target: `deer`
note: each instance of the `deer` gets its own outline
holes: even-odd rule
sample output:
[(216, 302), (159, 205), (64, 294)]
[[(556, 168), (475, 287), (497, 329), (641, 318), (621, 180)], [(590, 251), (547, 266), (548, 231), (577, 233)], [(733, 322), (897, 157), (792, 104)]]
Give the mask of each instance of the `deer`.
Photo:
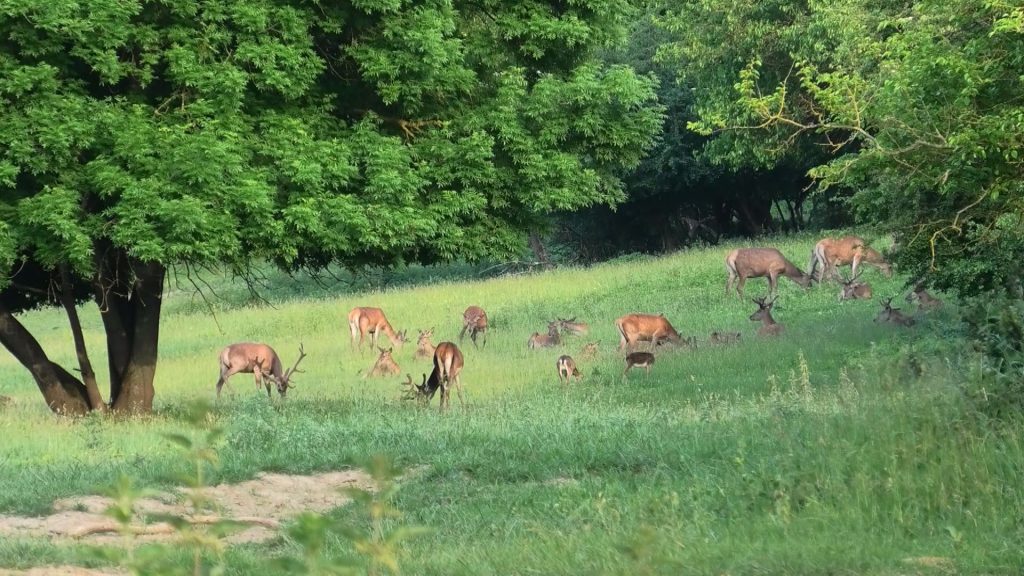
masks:
[(710, 333), (709, 341), (711, 345), (727, 345), (740, 343), (741, 339), (741, 332), (724, 332), (714, 331)]
[(918, 310), (926, 311), (937, 310), (943, 306), (943, 301), (933, 296), (919, 283), (913, 289), (905, 298), (909, 304), (916, 300), (918, 305)]
[(400, 368), (394, 360), (392, 354), (393, 348), (385, 349), (378, 347), (380, 353), (376, 361), (370, 371), (365, 377), (392, 376), (400, 373)]
[(434, 328), (432, 326), (429, 330), (423, 331), (418, 330), (417, 349), (414, 356), (416, 359), (429, 358), (433, 358), (435, 347), (431, 342)]
[(636, 366), (645, 368), (647, 374), (649, 377), (650, 368), (655, 362), (655, 357), (652, 353), (646, 352), (630, 352), (625, 358), (625, 368), (623, 374), (623, 378), (626, 378), (626, 374), (632, 367)]
[(802, 287), (808, 289), (813, 278), (799, 269), (778, 250), (774, 248), (746, 248), (732, 250), (727, 256), (725, 262), (728, 273), (728, 278), (725, 293), (729, 294), (735, 281), (737, 295), (742, 298), (743, 287), (747, 278), (767, 277), (769, 282), (769, 296), (777, 292), (778, 276), (785, 276)]
[(748, 320), (755, 321), (761, 321), (762, 325), (758, 330), (757, 334), (760, 336), (777, 336), (782, 334), (784, 328), (782, 324), (776, 322), (771, 315), (771, 310), (777, 298), (773, 298), (770, 302), (766, 302), (766, 298), (763, 297), (751, 300), (758, 305), (759, 309), (750, 316)]
[(889, 298), (882, 302), (883, 309), (874, 319), (875, 322), (884, 322), (906, 327), (913, 326), (916, 322), (914, 318), (904, 315), (899, 308), (892, 308), (891, 305), (892, 298)]
[(547, 335), (543, 335), (537, 332), (532, 334), (527, 343), (528, 348), (532, 349), (558, 346), (561, 342), (559, 332), (559, 326), (558, 322), (549, 322)]
[(561, 355), (556, 362), (556, 366), (560, 382), (568, 385), (570, 378), (575, 377), (577, 382), (582, 381), (582, 376), (571, 356), (567, 355)]
[[(424, 404), (428, 404), (437, 390), (441, 389), (440, 410), (444, 410), (450, 404), (450, 388), (455, 387), (460, 401), (460, 405), (464, 406), (464, 402), (461, 385), (460, 374), (464, 364), (463, 355), (457, 346), (451, 342), (441, 342), (436, 348), (433, 360), (434, 367), (429, 377), (423, 373), (423, 384), (415, 386), (417, 395), (423, 400)], [(411, 375), (408, 380), (411, 382)]]
[(593, 359), (597, 356), (600, 343), (599, 341), (588, 343), (582, 347), (581, 352), (581, 356), (585, 359)]
[(348, 321), (351, 334), (351, 344), (354, 349), (358, 345), (361, 352), (364, 337), (369, 333), (370, 337), (371, 347), (376, 347), (378, 338), (381, 332), (387, 335), (393, 347), (401, 348), (402, 343), (408, 342), (405, 330), (398, 332), (394, 330), (380, 308), (368, 307), (356, 307), (351, 310), (348, 316)]
[(569, 334), (579, 336), (586, 336), (589, 332), (589, 324), (582, 322), (576, 322), (576, 318), (575, 316), (567, 320), (560, 318), (557, 319), (561, 330), (563, 334)]
[(269, 399), (271, 395), (271, 381), (275, 384), (281, 398), (285, 397), (288, 389), (295, 386), (290, 380), (294, 374), (302, 372), (298, 369), (299, 363), (307, 356), (301, 343), (300, 354), (294, 365), (286, 371), (282, 371), (283, 366), (279, 356), (270, 346), (262, 343), (243, 342), (229, 345), (222, 350), (219, 357), (220, 376), (216, 384), (216, 391), (218, 400), (223, 387), (231, 376), (238, 373), (253, 373), (257, 391), (261, 386), (265, 386)]
[(631, 347), (638, 342), (645, 341), (651, 342), (651, 351), (656, 346), (664, 342), (680, 343), (681, 339), (679, 334), (663, 314), (658, 315), (633, 313), (621, 317), (615, 320), (615, 325), (620, 334), (620, 344), (618, 350), (622, 350), (628, 346)]
[(486, 347), (486, 334), (488, 327), (488, 318), (486, 313), (480, 306), (470, 306), (463, 312), (463, 327), (460, 333), (460, 343), (462, 342), (466, 332), (469, 330), (471, 340), (476, 348), (477, 346), (477, 338), (478, 334), (483, 334), (483, 347)]
[(892, 276), (892, 266), (887, 262), (880, 252), (868, 246), (865, 240), (857, 236), (850, 235), (839, 238), (825, 238), (816, 243), (812, 250), (811, 257), (808, 267), (810, 275), (820, 282), (825, 275), (831, 278), (837, 277), (839, 266), (851, 265), (851, 275), (856, 276), (861, 263), (875, 265), (887, 278)]
[(864, 299), (871, 299), (873, 294), (870, 284), (858, 281), (859, 273), (849, 280), (844, 279), (840, 274), (839, 277), (842, 287), (838, 295), (838, 301)]

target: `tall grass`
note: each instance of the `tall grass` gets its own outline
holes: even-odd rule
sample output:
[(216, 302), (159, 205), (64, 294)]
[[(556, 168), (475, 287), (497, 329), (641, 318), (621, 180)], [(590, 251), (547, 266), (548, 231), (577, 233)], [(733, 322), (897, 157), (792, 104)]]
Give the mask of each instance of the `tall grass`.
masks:
[[(269, 307), (220, 306), (215, 321), (183, 292), (169, 295), (162, 333), (156, 416), (140, 419), (56, 420), (40, 403), (31, 381), (9, 356), (0, 358), (0, 391), (17, 402), (0, 414), (0, 511), (43, 514), (56, 497), (97, 491), (125, 472), (151, 485), (172, 485), (184, 466), (160, 434), (179, 429), (189, 400), (212, 397), (219, 348), (237, 340), (266, 341), (290, 364), (301, 342), (310, 355), (287, 401), (269, 401), (248, 374), (233, 377), (216, 412), (228, 434), (215, 481), (235, 481), (265, 470), (301, 473), (359, 465), (371, 454), (386, 455), (401, 466), (424, 468), (406, 480), (396, 503), (410, 523), (434, 528), (432, 536), (406, 542), (403, 568), (413, 574), (876, 573), (1016, 573), (1021, 565), (1023, 451), (1018, 428), (980, 429), (962, 418), (957, 375), (936, 352), (952, 311), (946, 310), (911, 331), (873, 323), (877, 302), (837, 302), (833, 286), (805, 291), (783, 279), (775, 317), (787, 327), (781, 339), (758, 339), (748, 318), (757, 305), (724, 294), (724, 247), (659, 258), (636, 258), (595, 267), (466, 282), (444, 280), (429, 285), (309, 299), (293, 294)], [(397, 329), (435, 327), (436, 341), (456, 338), (466, 305), (484, 306), (495, 326), (484, 350), (466, 343), (463, 378), (468, 404), (444, 414), (399, 400), (401, 378), (362, 379), (375, 355), (351, 350), (344, 316), (355, 305), (381, 306)], [(705, 340), (711, 330), (743, 331), (742, 345), (661, 351), (649, 378), (637, 371), (624, 381), (613, 319), (627, 312), (664, 313), (681, 333)], [(585, 340), (572, 338), (557, 349), (527, 351), (526, 339), (556, 316), (586, 319), (604, 351), (592, 362), (579, 361), (586, 380), (564, 388), (558, 384), (554, 360), (562, 353), (576, 354)], [(0, 565), (24, 566), (83, 558), (79, 547), (15, 540), (0, 542)], [(229, 571), (240, 574), (272, 573), (266, 558), (297, 553), (296, 544), (282, 537), (271, 544), (236, 547), (227, 554)], [(60, 313), (41, 310), (23, 317), (57, 361), (72, 363), (73, 350)], [(796, 263), (803, 265), (813, 240), (793, 237), (777, 244)], [(867, 273), (878, 296), (898, 295), (903, 280)], [(430, 364), (412, 361), (413, 344), (395, 354), (404, 372), (421, 375)], [(87, 320), (87, 342), (96, 355), (102, 348), (99, 320)], [(327, 550), (340, 558), (353, 552), (339, 539)], [(748, 296), (765, 294), (763, 279), (747, 282)]]

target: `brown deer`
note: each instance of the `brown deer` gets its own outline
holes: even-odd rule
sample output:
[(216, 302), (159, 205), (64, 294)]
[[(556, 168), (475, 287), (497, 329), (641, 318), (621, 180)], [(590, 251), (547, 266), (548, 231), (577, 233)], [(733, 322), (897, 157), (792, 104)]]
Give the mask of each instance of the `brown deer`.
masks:
[(441, 389), (440, 409), (443, 410), (450, 405), (450, 388), (455, 387), (460, 401), (460, 405), (464, 405), (460, 376), (464, 363), (462, 353), (454, 343), (448, 342), (442, 342), (437, 346), (433, 361), (434, 367), (429, 377), (423, 373), (423, 384), (416, 386), (417, 393), (424, 403), (428, 404), (437, 390)]
[(651, 342), (651, 349), (665, 341), (679, 344), (681, 339), (679, 334), (664, 315), (658, 315), (634, 313), (623, 316), (615, 320), (615, 324), (620, 334), (620, 344), (618, 349), (621, 350), (628, 346), (632, 347), (636, 342), (647, 341)]
[(838, 238), (824, 238), (817, 243), (812, 250), (809, 266), (809, 274), (816, 277), (819, 282), (825, 277), (834, 278), (838, 275), (838, 268), (847, 265), (851, 265), (851, 275), (855, 277), (860, 264), (870, 264), (876, 266), (887, 277), (891, 277), (892, 273), (891, 265), (887, 262), (880, 252), (868, 246), (863, 238), (851, 235)]
[(528, 348), (532, 349), (558, 346), (561, 342), (559, 332), (559, 326), (558, 322), (549, 322), (547, 335), (543, 335), (537, 332), (533, 333), (527, 343)]
[(913, 289), (906, 297), (906, 301), (910, 303), (916, 300), (918, 305), (918, 310), (925, 311), (937, 310), (943, 306), (943, 301), (931, 295), (922, 285), (918, 284)]
[(417, 349), (414, 356), (416, 359), (429, 358), (433, 358), (435, 347), (432, 343), (431, 340), (434, 328), (433, 327), (425, 331), (418, 331), (417, 345)]
[(392, 354), (393, 348), (385, 349), (378, 347), (380, 353), (376, 361), (366, 377), (391, 376), (396, 375), (400, 373), (400, 368), (394, 360)]
[(361, 352), (364, 337), (369, 333), (371, 346), (376, 348), (378, 338), (381, 332), (387, 335), (393, 346), (400, 349), (402, 344), (408, 341), (405, 330), (397, 332), (393, 329), (380, 308), (368, 307), (356, 307), (351, 310), (348, 316), (348, 321), (350, 329), (352, 347), (356, 348), (358, 339), (358, 346)]
[(751, 299), (754, 303), (758, 304), (759, 310), (753, 313), (748, 319), (752, 321), (761, 321), (762, 325), (758, 330), (757, 334), (760, 336), (777, 336), (782, 334), (784, 328), (782, 324), (777, 323), (771, 315), (771, 310), (777, 297), (766, 303), (766, 298)]
[(483, 334), (483, 346), (485, 347), (486, 343), (488, 324), (488, 318), (486, 313), (480, 306), (470, 306), (464, 311), (463, 318), (463, 327), (459, 337), (461, 343), (467, 330), (469, 330), (471, 340), (476, 348), (477, 346), (477, 338), (478, 334)]
[(735, 280), (737, 295), (741, 297), (746, 278), (767, 277), (769, 282), (769, 296), (777, 292), (778, 276), (785, 276), (805, 289), (810, 286), (812, 278), (803, 272), (783, 256), (781, 252), (774, 248), (747, 248), (733, 250), (728, 255), (725, 261), (728, 273), (726, 295), (728, 295)]
[(655, 357), (652, 353), (646, 352), (631, 352), (625, 358), (625, 368), (623, 374), (623, 378), (625, 378), (627, 373), (632, 367), (636, 366), (645, 368), (649, 376), (650, 368), (655, 362)]
[(874, 319), (875, 322), (885, 322), (901, 326), (908, 327), (913, 326), (916, 322), (914, 318), (904, 315), (899, 308), (892, 308), (891, 305), (892, 298), (889, 298), (882, 302), (883, 309)]
[(260, 343), (235, 343), (224, 348), (219, 355), (220, 375), (216, 385), (217, 398), (219, 398), (224, 385), (232, 375), (239, 373), (253, 373), (257, 389), (262, 385), (266, 387), (269, 399), (271, 395), (271, 382), (275, 383), (280, 397), (285, 398), (288, 388), (295, 387), (290, 378), (295, 374), (302, 372), (297, 369), (299, 364), (306, 355), (301, 344), (299, 357), (293, 367), (283, 372), (283, 367), (279, 356), (270, 346)]
[(582, 322), (576, 322), (576, 317), (573, 317), (567, 320), (560, 318), (557, 319), (561, 330), (563, 334), (569, 334), (579, 336), (584, 336), (588, 334), (589, 330), (589, 324)]
[(571, 356), (563, 355), (557, 359), (556, 364), (560, 382), (568, 385), (570, 378), (575, 377), (578, 383), (582, 380), (582, 376)]
[(741, 339), (741, 332), (724, 332), (712, 331), (709, 340), (711, 345), (727, 345), (740, 343)]
[(582, 347), (581, 352), (582, 358), (591, 360), (597, 357), (600, 341), (588, 343)]
[(859, 273), (849, 280), (844, 279), (840, 273), (839, 277), (842, 287), (838, 295), (838, 301), (864, 299), (872, 299), (873, 293), (870, 284), (856, 280), (861, 275)]

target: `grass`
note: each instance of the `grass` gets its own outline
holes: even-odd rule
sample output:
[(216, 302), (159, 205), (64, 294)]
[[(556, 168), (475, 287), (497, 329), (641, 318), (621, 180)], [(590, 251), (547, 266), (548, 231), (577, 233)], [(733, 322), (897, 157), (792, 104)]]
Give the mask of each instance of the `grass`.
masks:
[[(1024, 562), (1024, 508), (1020, 489), (1024, 456), (1019, 428), (980, 429), (963, 418), (956, 373), (941, 355), (953, 312), (948, 308), (910, 331), (873, 323), (878, 302), (836, 302), (837, 286), (804, 291), (782, 279), (775, 318), (787, 327), (782, 339), (759, 339), (748, 317), (757, 305), (723, 294), (725, 246), (659, 258), (636, 257), (587, 269), (565, 269), (533, 275), (464, 281), (418, 269), (409, 278), (420, 285), (346, 295), (334, 287), (307, 298), (309, 283), (273, 277), (274, 307), (244, 306), (245, 292), (225, 278), (215, 287), (227, 299), (216, 304), (216, 321), (185, 290), (169, 294), (162, 326), (156, 415), (143, 419), (57, 420), (46, 411), (30, 378), (9, 356), (0, 357), (0, 390), (17, 403), (0, 411), (0, 512), (44, 514), (58, 497), (102, 491), (124, 472), (153, 487), (174, 485), (186, 466), (160, 434), (181, 429), (186, 404), (196, 398), (212, 399), (220, 347), (238, 340), (266, 341), (290, 364), (302, 342), (309, 355), (287, 402), (269, 401), (246, 374), (231, 379), (216, 415), (228, 432), (214, 481), (242, 481), (263, 470), (303, 473), (361, 465), (369, 455), (384, 454), (403, 467), (425, 467), (403, 485), (395, 504), (404, 514), (396, 523), (431, 527), (432, 534), (403, 544), (402, 568), (409, 574), (887, 574), (1018, 573)], [(414, 343), (396, 353), (403, 377), (362, 380), (375, 357), (350, 350), (345, 316), (354, 305), (381, 306), (397, 329), (435, 328), (435, 341), (457, 338), (463, 309), (472, 303), (484, 307), (495, 326), (483, 351), (464, 346), (467, 406), (442, 415), (398, 400), (404, 374), (428, 372), (429, 363), (413, 361)], [(740, 346), (660, 352), (650, 377), (636, 370), (624, 381), (613, 318), (633, 311), (664, 313), (681, 333), (706, 340), (712, 330), (743, 331)], [(21, 539), (0, 541), (0, 566), (28, 566), (59, 562), (96, 563), (84, 547)], [(270, 544), (234, 547), (226, 555), (229, 574), (271, 574), (267, 558), (298, 554), (295, 542), (281, 537)], [(63, 315), (46, 309), (23, 317), (52, 357), (70, 367), (74, 356)], [(570, 338), (559, 349), (528, 351), (525, 340), (556, 315), (590, 321), (592, 334), (587, 340)], [(576, 354), (588, 340), (601, 340), (603, 353), (593, 362), (579, 361), (585, 382), (560, 388), (554, 364), (558, 354)], [(102, 332), (94, 310), (85, 308), (87, 340), (99, 370)], [(794, 236), (776, 244), (802, 266), (813, 240)], [(903, 279), (886, 280), (874, 271), (865, 274), (879, 297), (899, 294)], [(353, 555), (346, 541), (334, 539), (326, 551), (339, 558)], [(750, 280), (748, 297), (765, 293), (765, 280)], [(358, 510), (343, 507), (332, 514), (356, 522)]]

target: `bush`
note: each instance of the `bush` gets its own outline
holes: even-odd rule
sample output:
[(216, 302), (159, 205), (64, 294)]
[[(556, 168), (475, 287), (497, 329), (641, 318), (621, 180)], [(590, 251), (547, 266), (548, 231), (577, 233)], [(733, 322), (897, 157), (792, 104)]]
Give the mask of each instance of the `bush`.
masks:
[(962, 320), (968, 342), (980, 356), (976, 372), (968, 380), (967, 388), (968, 398), (979, 412), (991, 417), (1002, 420), (1018, 416), (1024, 413), (1024, 301), (1006, 296), (992, 295), (973, 299), (962, 308)]

